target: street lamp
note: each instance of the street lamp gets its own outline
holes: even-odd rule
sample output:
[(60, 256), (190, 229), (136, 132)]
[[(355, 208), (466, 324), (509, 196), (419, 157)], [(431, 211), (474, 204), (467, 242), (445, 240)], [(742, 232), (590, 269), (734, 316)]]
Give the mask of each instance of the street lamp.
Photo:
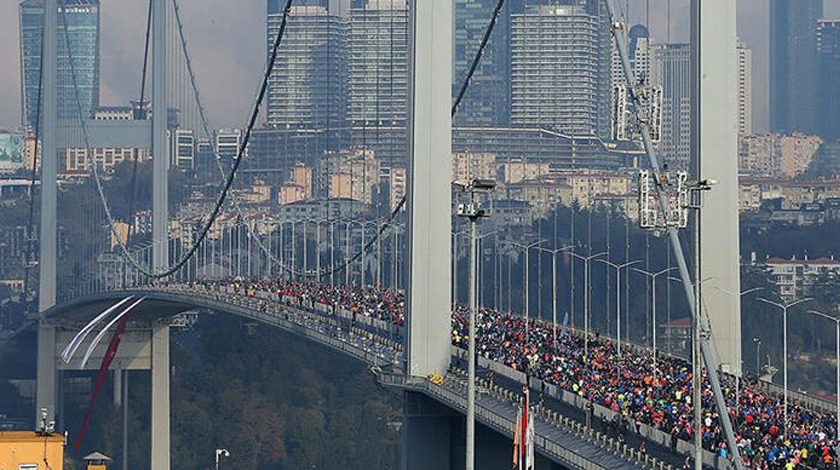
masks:
[(638, 268), (633, 268), (631, 269), (652, 279), (652, 337), (653, 359), (653, 375), (654, 381), (656, 381), (657, 375), (657, 346), (656, 342), (657, 330), (657, 318), (656, 311), (657, 313), (656, 292), (656, 280), (661, 275), (665, 275), (676, 268), (672, 267), (670, 268), (664, 269), (657, 272), (651, 272)]
[[(691, 201), (682, 209), (692, 209), (695, 215), (694, 226), (694, 302), (692, 315), (693, 319), (692, 352), (692, 360), (693, 366), (692, 371), (693, 393), (692, 401), (694, 414), (694, 420), (695, 470), (702, 470), (702, 391), (701, 336), (702, 332), (701, 319), (703, 302), (701, 285), (706, 280), (701, 278), (701, 222), (702, 196), (703, 192), (711, 190), (718, 182), (713, 179), (704, 179), (686, 183), (686, 189), (691, 195)], [(707, 364), (709, 370), (713, 369), (711, 364)], [(737, 453), (738, 449), (732, 449)]]
[(529, 280), (529, 273), (530, 269), (529, 260), (529, 255), (530, 249), (537, 246), (545, 241), (543, 238), (529, 244), (524, 244), (508, 240), (507, 242), (511, 245), (523, 248), (525, 256), (525, 281), (524, 304), (526, 345), (529, 344), (529, 293), (530, 289)]
[(756, 378), (760, 377), (761, 368), (760, 367), (760, 352), (761, 340), (758, 338), (754, 337), (753, 342), (756, 346), (756, 358), (755, 360), (756, 364), (755, 369), (756, 367)]
[(229, 451), (225, 449), (221, 449), (217, 448), (215, 451), (215, 470), (219, 470), (219, 464), (220, 456), (223, 457), (228, 457), (230, 456)]
[(469, 282), (469, 301), (470, 305), (469, 314), (468, 339), (468, 395), (466, 431), (466, 470), (474, 470), (475, 434), (475, 344), (477, 308), (477, 220), (488, 215), (486, 211), (476, 199), (476, 191), (489, 191), (495, 188), (496, 184), (494, 180), (480, 179), (475, 179), (467, 184), (460, 184), (464, 191), (469, 192), (470, 198), (469, 203), (457, 205), (457, 216), (469, 219), (470, 225), (470, 259)]
[[(571, 256), (584, 262), (584, 288), (585, 292), (584, 299), (584, 344), (585, 348), (584, 353), (584, 358), (588, 361), (588, 346), (589, 338), (590, 316), (590, 300), (591, 296), (590, 275), (590, 261), (608, 253), (604, 251), (586, 256), (580, 255), (572, 251), (568, 252)], [(575, 281), (572, 278), (572, 283)]]
[(621, 291), (620, 287), (621, 277), (621, 271), (622, 269), (641, 262), (641, 260), (630, 261), (622, 264), (618, 264), (602, 259), (598, 259), (596, 260), (616, 269), (616, 323), (617, 327), (616, 336), (616, 351), (619, 358), (621, 357), (621, 298)]
[(801, 303), (811, 300), (811, 298), (803, 298), (790, 303), (779, 303), (768, 300), (768, 299), (759, 297), (758, 300), (781, 309), (783, 313), (783, 373), (784, 407), (784, 437), (787, 438), (788, 428), (788, 374), (787, 359), (788, 355), (787, 350), (787, 312), (789, 308)]
[(459, 231), (452, 231), (453, 241), (453, 258), (452, 265), (453, 287), (453, 306), (459, 304), (458, 285), (457, 275), (458, 271), (458, 260), (460, 256), (460, 253), (458, 240), (460, 236), (470, 234), (469, 230), (463, 230)]
[[(557, 278), (556, 255), (562, 252), (574, 247), (574, 245), (570, 245), (552, 250), (546, 248), (538, 247), (537, 250), (553, 254), (552, 255), (552, 277), (553, 291), (552, 299), (553, 303), (552, 316), (553, 321), (552, 325), (553, 343), (556, 351), (557, 347), (557, 335), (556, 331), (557, 327)], [(573, 305), (571, 309), (575, 309)]]
[(840, 438), (840, 318), (836, 317), (814, 310), (808, 310), (808, 313), (816, 315), (835, 322), (836, 326), (836, 339), (835, 337), (836, 345), (836, 432), (835, 439)]

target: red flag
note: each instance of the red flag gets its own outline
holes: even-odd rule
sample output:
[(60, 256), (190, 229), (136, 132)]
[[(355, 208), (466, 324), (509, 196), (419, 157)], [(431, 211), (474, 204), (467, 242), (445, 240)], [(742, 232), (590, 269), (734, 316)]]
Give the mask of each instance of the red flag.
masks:
[(121, 338), (121, 336), (125, 329), (128, 321), (129, 314), (125, 314), (118, 324), (102, 362), (99, 370), (96, 385), (90, 398), (87, 412), (80, 432), (73, 446), (76, 451), (79, 451), (88, 427), (96, 399), (104, 382), (111, 364), (116, 354)]
[(528, 428), (529, 402), (529, 388), (526, 384), (523, 388), (524, 398), (522, 418), (519, 425), (521, 430), (520, 449), (519, 448), (520, 462), (522, 463), (526, 454), (526, 443), (527, 441), (525, 433)]

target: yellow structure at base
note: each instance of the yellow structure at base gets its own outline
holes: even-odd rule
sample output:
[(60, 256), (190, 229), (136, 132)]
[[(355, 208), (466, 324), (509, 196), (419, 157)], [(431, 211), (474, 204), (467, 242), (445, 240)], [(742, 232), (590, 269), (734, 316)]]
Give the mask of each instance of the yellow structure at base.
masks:
[(65, 436), (55, 433), (38, 433), (31, 431), (0, 431), (0, 469), (7, 470), (63, 470)]

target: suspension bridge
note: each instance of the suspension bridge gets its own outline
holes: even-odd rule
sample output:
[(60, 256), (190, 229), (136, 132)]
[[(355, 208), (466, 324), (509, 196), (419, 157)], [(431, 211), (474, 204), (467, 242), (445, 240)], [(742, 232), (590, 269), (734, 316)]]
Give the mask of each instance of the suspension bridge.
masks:
[[(107, 359), (115, 370), (152, 369), (152, 470), (169, 470), (169, 328), (173, 321), (184, 321), (184, 313), (202, 309), (230, 312), (290, 332), (368, 363), (380, 382), (405, 394), (403, 468), (458, 468), (461, 413), (471, 413), (466, 356), (453, 335), (452, 297), (440, 293), (452, 291), (452, 210), (451, 169), (452, 119), (469, 89), (504, 2), (488, 13), (488, 28), (452, 105), (452, 5), (444, 0), (410, 2), (408, 8), (409, 68), (406, 126), (409, 187), (386, 219), (369, 222), (289, 218), (283, 221), (249, 218), (233, 188), (271, 82), (271, 73), (281, 52), (293, 0), (285, 1), (270, 44), (266, 69), (230, 169), (216, 156), (223, 182), (196, 230), (172, 234), (169, 212), (169, 108), (191, 109), (198, 126), (210, 136), (177, 2), (151, 0), (146, 40), (151, 62), (151, 120), (145, 102), (146, 60), (138, 111), (143, 119), (120, 121), (91, 120), (83, 114), (72, 41), (67, 32), (67, 10), (56, 0), (45, 0), (38, 132), (41, 149), (39, 248), (28, 264), (38, 268), (38, 367), (37, 410), (47, 408), (49, 420), (56, 420), (61, 368), (94, 368)], [(705, 364), (721, 442), (730, 444), (726, 457), (709, 450), (703, 455), (706, 465), (742, 468), (727, 399), (732, 390), (721, 382), (738, 384), (741, 372), (739, 304), (714, 288), (738, 291), (737, 184), (736, 151), (735, 10), (730, 1), (695, 2), (692, 13), (694, 56), (693, 135), (695, 180), (720, 183), (704, 199), (706, 210), (696, 212), (704, 231), (695, 250), (700, 260), (691, 274), (676, 226), (665, 227), (690, 307), (702, 292), (706, 318), (697, 351)], [(503, 468), (508, 465), (521, 384), (543, 391), (547, 399), (536, 408), (535, 444), (538, 468), (664, 468), (680, 463), (692, 447), (684, 438), (673, 444), (668, 433), (646, 424), (635, 431), (651, 450), (645, 452), (594, 429), (592, 417), (611, 420), (616, 410), (559, 386), (559, 381), (524, 373), (506, 360), (480, 357), (479, 367), (500, 377), (496, 383), (480, 379), (474, 418), (483, 425), (485, 447), (474, 455), (479, 468)], [(151, 237), (141, 249), (120, 233), (98, 164), (89, 164), (92, 207), (83, 209), (98, 226), (81, 228), (112, 238), (114, 252), (108, 273), (74, 272), (73, 286), (58, 286), (57, 267), (61, 261), (59, 228), (72, 225), (59, 216), (57, 157), (61, 148), (149, 148), (153, 159)], [(405, 311), (399, 320), (358, 316), (340, 305), (291, 298), (269, 291), (240, 292), (224, 283), (209, 286), (196, 281), (213, 277), (223, 256), (229, 265), (217, 276), (235, 284), (280, 276), (335, 285), (349, 284), (357, 271), (359, 284), (385, 284), (404, 292)], [(611, 0), (603, 3), (632, 102), (642, 103), (646, 90), (634, 80), (625, 45), (626, 23)], [(665, 191), (666, 181), (645, 119), (639, 119), (641, 140), (664, 214), (674, 209)], [(59, 118), (56, 79), (62, 43), (80, 115)], [(213, 235), (227, 207), (238, 221), (233, 232)], [(93, 260), (107, 250), (100, 241), (84, 248), (84, 255)], [(590, 347), (589, 317), (573, 335)], [(95, 329), (100, 329), (83, 359), (73, 355)], [(186, 79), (172, 83), (173, 67)], [(121, 346), (108, 353), (105, 339)], [(630, 354), (651, 354), (629, 345)], [(695, 289), (694, 279), (712, 279)], [(622, 352), (613, 367), (625, 367)], [(614, 340), (620, 345), (620, 323)], [(604, 342), (592, 338), (593, 349)], [(532, 341), (526, 325), (526, 346)], [(700, 407), (692, 408), (698, 423)], [(393, 259), (389, 270), (382, 260)], [(334, 247), (345, 245), (339, 256)]]

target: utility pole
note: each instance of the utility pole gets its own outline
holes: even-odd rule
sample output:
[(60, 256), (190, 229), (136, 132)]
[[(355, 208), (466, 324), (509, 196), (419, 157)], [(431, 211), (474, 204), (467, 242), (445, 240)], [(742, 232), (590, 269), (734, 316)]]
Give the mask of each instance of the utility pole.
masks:
[(478, 291), (477, 284), (477, 247), (478, 243), (477, 230), (478, 219), (486, 216), (487, 212), (476, 200), (476, 191), (489, 191), (495, 188), (496, 184), (494, 180), (476, 179), (467, 184), (459, 183), (454, 183), (470, 194), (470, 202), (466, 204), (458, 204), (457, 216), (469, 218), (470, 224), (470, 258), (469, 281), (469, 302), (470, 306), (469, 315), (468, 340), (468, 394), (466, 432), (466, 470), (473, 470), (475, 465), (475, 359), (476, 329), (475, 325), (477, 314), (478, 302), (477, 295)]

